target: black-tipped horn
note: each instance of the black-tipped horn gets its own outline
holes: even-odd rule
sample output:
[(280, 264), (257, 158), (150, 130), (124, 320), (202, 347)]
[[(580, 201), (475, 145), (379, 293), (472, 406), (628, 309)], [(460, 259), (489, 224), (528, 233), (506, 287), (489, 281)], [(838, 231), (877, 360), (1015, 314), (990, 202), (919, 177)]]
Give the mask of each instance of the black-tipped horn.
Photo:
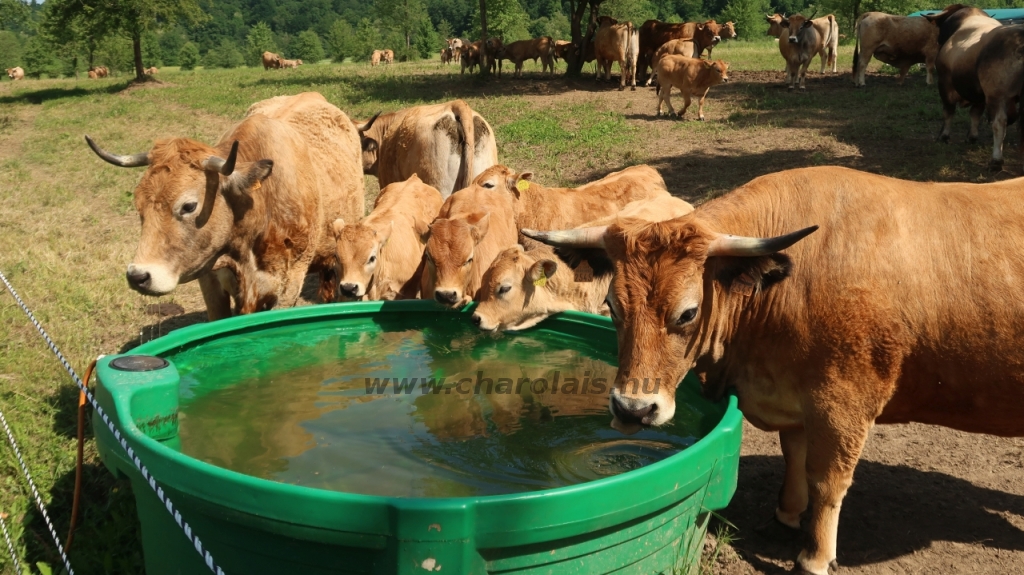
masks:
[(604, 237), (608, 226), (599, 226), (595, 227), (581, 228), (567, 230), (541, 231), (522, 228), (521, 233), (525, 236), (549, 245), (582, 248), (605, 248)]
[(708, 248), (708, 257), (725, 256), (752, 257), (769, 255), (785, 249), (817, 230), (819, 226), (815, 225), (801, 230), (780, 236), (769, 238), (757, 238), (728, 235), (721, 235), (712, 240)]
[(121, 167), (137, 167), (149, 165), (148, 152), (144, 152), (130, 155), (118, 155), (110, 153), (100, 147), (92, 140), (90, 136), (85, 135), (85, 140), (93, 151), (101, 158), (111, 164)]
[(216, 156), (212, 156), (203, 162), (204, 169), (211, 171), (215, 171), (225, 176), (230, 176), (233, 172), (236, 164), (239, 141), (235, 140), (232, 145), (228, 158), (225, 160)]
[(364, 132), (370, 129), (377, 118), (381, 115), (382, 111), (378, 111), (377, 113), (372, 116), (369, 120), (362, 124), (356, 124), (357, 131)]
[(809, 19), (808, 17), (808, 22), (812, 21), (816, 15), (818, 11), (818, 10), (817, 6)]

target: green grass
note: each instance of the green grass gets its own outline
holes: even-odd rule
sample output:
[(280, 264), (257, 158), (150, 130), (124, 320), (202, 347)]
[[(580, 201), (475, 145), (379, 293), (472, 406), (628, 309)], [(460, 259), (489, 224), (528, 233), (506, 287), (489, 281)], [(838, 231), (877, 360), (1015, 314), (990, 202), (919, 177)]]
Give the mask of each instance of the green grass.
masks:
[[(317, 91), (354, 118), (364, 119), (377, 112), (462, 97), (496, 128), (500, 160), (517, 170), (535, 172), (535, 180), (548, 185), (575, 185), (629, 165), (649, 162), (661, 171), (673, 192), (689, 198), (708, 198), (764, 173), (797, 166), (837, 163), (914, 179), (973, 180), (988, 178), (985, 146), (964, 146), (962, 138), (947, 146), (932, 142), (941, 117), (935, 91), (915, 75), (901, 88), (890, 78), (870, 75), (867, 88), (855, 91), (849, 84), (850, 45), (839, 50), (844, 78), (809, 76), (807, 93), (789, 93), (781, 84), (782, 58), (770, 42), (724, 42), (713, 54), (730, 62), (735, 81), (713, 89), (706, 107), (707, 123), (655, 119), (653, 91), (620, 92), (587, 76), (580, 80), (548, 79), (530, 61), (524, 79), (487, 80), (432, 61), (373, 68), (364, 63), (306, 65), (294, 70), (159, 70), (163, 86), (127, 87), (127, 78), (0, 81), (0, 265), (79, 371), (100, 353), (116, 353), (205, 316), (197, 286), (189, 283), (161, 300), (179, 303), (188, 313), (162, 322), (144, 311), (154, 301), (127, 290), (123, 276), (138, 239), (138, 219), (130, 200), (141, 170), (115, 169), (96, 158), (81, 139), (86, 132), (112, 151), (130, 153), (148, 149), (156, 139), (175, 135), (212, 143), (256, 101), (278, 95)], [(0, 294), (0, 407), (9, 419), (62, 538), (67, 531), (74, 472), (75, 389), (11, 298)], [(71, 556), (77, 573), (141, 573), (139, 534), (131, 491), (102, 468), (91, 440), (86, 449), (85, 494), (81, 524)], [(19, 554), (26, 563), (60, 564), (9, 449), (0, 446), (0, 512), (7, 512)], [(5, 549), (0, 545), (0, 574), (14, 573)], [(955, 129), (966, 132), (966, 120), (961, 114)], [(374, 178), (367, 178), (369, 195), (377, 189)]]

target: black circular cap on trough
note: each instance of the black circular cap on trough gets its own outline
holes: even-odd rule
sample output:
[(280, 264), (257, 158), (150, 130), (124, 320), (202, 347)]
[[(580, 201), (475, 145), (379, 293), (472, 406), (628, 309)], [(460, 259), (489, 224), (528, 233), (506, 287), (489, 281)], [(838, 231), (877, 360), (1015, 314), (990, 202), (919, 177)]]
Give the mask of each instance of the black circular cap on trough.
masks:
[(169, 366), (169, 362), (162, 358), (154, 356), (142, 355), (129, 355), (116, 358), (108, 364), (113, 368), (124, 371), (137, 372), (153, 371), (165, 368)]

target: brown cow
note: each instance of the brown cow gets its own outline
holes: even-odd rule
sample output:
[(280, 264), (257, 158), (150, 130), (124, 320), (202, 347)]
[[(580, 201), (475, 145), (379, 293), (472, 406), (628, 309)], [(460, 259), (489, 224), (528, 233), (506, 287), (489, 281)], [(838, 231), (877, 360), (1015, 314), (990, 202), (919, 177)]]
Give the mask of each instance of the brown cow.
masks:
[(609, 82), (612, 62), (618, 62), (620, 70), (620, 91), (624, 90), (625, 84), (629, 82), (631, 89), (635, 91), (637, 58), (639, 50), (638, 45), (638, 33), (634, 28), (631, 22), (619, 23), (614, 19), (607, 16), (603, 16), (598, 19), (598, 28), (594, 36), (593, 44), (595, 57), (597, 61), (597, 71), (596, 78), (600, 79), (601, 72), (604, 71), (604, 80)]
[(723, 40), (729, 40), (737, 38), (737, 33), (733, 22), (729, 21), (719, 27), (719, 38), (711, 40), (713, 42), (703, 47), (707, 52), (708, 59), (712, 59), (712, 54), (713, 48), (719, 44)]
[(648, 75), (645, 86), (649, 86), (656, 78), (657, 63), (666, 55), (676, 55), (685, 56), (693, 58), (700, 58), (700, 54), (697, 53), (697, 44), (691, 39), (684, 40), (678, 39), (664, 43), (654, 54), (651, 61), (652, 73)]
[(554, 56), (554, 42), (551, 37), (544, 36), (539, 38), (513, 42), (501, 48), (497, 56), (500, 59), (507, 59), (515, 64), (514, 77), (521, 77), (524, 60), (531, 59), (535, 61), (539, 58), (542, 65), (542, 70), (553, 74)]
[[(803, 66), (804, 76), (814, 54), (820, 55), (821, 65), (820, 73), (824, 73), (827, 66), (831, 66), (833, 74), (837, 72), (837, 58), (839, 34), (838, 24), (832, 14), (815, 19), (813, 13), (810, 20), (798, 14), (788, 18), (776, 14), (765, 17), (770, 26), (767, 35), (778, 38), (780, 52), (787, 63), (787, 71), (791, 70), (794, 59), (802, 64), (804, 57), (804, 50), (814, 50), (806, 56), (806, 62)], [(800, 27), (794, 28), (789, 21), (795, 17), (802, 27), (807, 21), (816, 31), (818, 40), (813, 45), (806, 43), (814, 38), (814, 34), (807, 32), (803, 34), (804, 41), (800, 40)], [(794, 82), (797, 72), (793, 71)], [(800, 88), (804, 88), (803, 81)]]
[[(743, 416), (760, 430), (779, 431), (786, 467), (776, 517), (794, 528), (805, 522), (811, 541), (798, 556), (798, 569), (824, 575), (835, 560), (840, 507), (873, 424), (917, 422), (946, 426), (963, 431), (1013, 437), (1024, 436), (1024, 365), (1020, 360), (1020, 342), (1024, 340), (1024, 300), (1018, 296), (1024, 271), (1024, 237), (1015, 223), (1024, 220), (1024, 179), (988, 184), (909, 182), (839, 167), (794, 169), (758, 178), (727, 195), (704, 203), (693, 214), (658, 224), (622, 223), (605, 228), (526, 234), (557, 245), (604, 248), (615, 271), (609, 298), (618, 335), (619, 370), (610, 402), (616, 425), (627, 429), (670, 422), (675, 412), (675, 386), (691, 368), (702, 378), (706, 394), (720, 397), (728, 386), (735, 389)], [(815, 223), (826, 228), (808, 237)]]
[(865, 73), (872, 56), (899, 69), (899, 83), (902, 84), (911, 66), (918, 63), (925, 63), (927, 75), (926, 84), (931, 85), (938, 48), (938, 28), (925, 18), (892, 15), (879, 12), (868, 12), (861, 15), (856, 21), (855, 30), (856, 41), (853, 62), (854, 85), (861, 87), (865, 85)]
[(691, 39), (700, 47), (699, 56), (704, 49), (720, 41), (720, 27), (713, 19), (702, 23), (691, 22), (683, 23), (667, 23), (656, 20), (648, 20), (639, 28), (639, 54), (640, 72), (642, 76), (646, 76), (648, 66), (652, 64), (652, 58), (657, 49), (670, 40), (679, 39)]
[(281, 68), (296, 68), (304, 63), (299, 59), (295, 60), (281, 59)]
[(297, 303), (306, 273), (321, 271), (323, 296), (330, 298), (335, 247), (330, 224), (339, 217), (356, 222), (363, 214), (364, 186), (359, 157), (359, 136), (348, 117), (317, 93), (309, 92), (292, 96), (279, 96), (252, 105), (241, 122), (227, 132), (215, 148), (186, 138), (159, 140), (150, 151), (124, 157), (103, 151), (86, 135), (87, 142), (102, 159), (120, 167), (150, 166), (135, 191), (135, 204), (142, 221), (141, 238), (134, 261), (128, 266), (127, 279), (131, 289), (154, 297), (172, 292), (178, 284), (198, 279), (211, 321), (231, 315), (231, 298), (241, 314)]
[(496, 74), (500, 79), (502, 68), (502, 62), (499, 57), (504, 47), (502, 40), (496, 37), (487, 38), (486, 45), (486, 65), (490, 74)]
[(364, 173), (377, 176), (381, 187), (403, 181), (416, 173), (426, 184), (436, 187), (445, 199), (455, 191), (468, 186), (475, 176), (497, 162), (497, 149), (493, 129), (481, 115), (474, 111), (463, 100), (455, 100), (444, 104), (417, 106), (378, 116), (356, 126), (362, 137), (363, 161)]
[(265, 70), (272, 68), (277, 69), (281, 68), (281, 57), (277, 54), (269, 51), (265, 51), (262, 55), (262, 63)]
[(572, 44), (570, 41), (556, 40), (554, 43), (553, 56), (555, 63), (560, 59), (567, 60), (569, 52), (572, 48)]
[(450, 64), (452, 60), (453, 56), (453, 52), (450, 47), (446, 47), (440, 51), (440, 60), (442, 64)]
[(347, 224), (341, 219), (335, 220), (333, 227), (336, 244), (338, 286), (341, 301), (415, 299), (420, 289), (420, 266), (429, 224), (436, 218), (443, 201), (439, 192), (413, 175), (408, 180), (391, 184), (382, 189), (370, 214), (358, 222)]
[(371, 55), (370, 62), (371, 67), (378, 66), (381, 62), (383, 51), (379, 50), (374, 50)]
[(95, 77), (98, 78), (109, 77), (109, 69), (105, 66), (92, 66), (87, 70), (95, 73)]
[(95, 70), (89, 70), (87, 73), (88, 78), (91, 79), (98, 79), (98, 76)]
[(388, 64), (393, 64), (394, 60), (394, 54), (393, 50), (387, 49), (382, 50), (381, 59), (383, 63)]
[[(470, 320), (483, 331), (510, 330), (522, 330), (533, 326), (554, 313), (569, 310), (608, 315), (605, 302), (611, 277), (610, 267), (595, 269), (588, 261), (585, 267), (582, 261), (571, 267), (558, 258), (550, 247), (543, 245), (526, 250), (518, 245), (504, 251), (497, 257), (483, 276), (481, 288), (478, 292), (478, 306)], [(638, 218), (651, 222), (662, 221), (682, 216), (693, 211), (693, 207), (685, 201), (666, 195), (631, 202), (616, 214), (588, 223), (583, 226), (609, 225), (620, 218)]]
[(478, 41), (471, 43), (464, 43), (461, 49), (460, 56), (461, 69), (460, 74), (464, 74), (468, 67), (470, 73), (474, 73), (474, 68), (480, 65), (480, 51), (482, 46), (482, 42)]
[(508, 194), (500, 194), (476, 185), (455, 192), (445, 201), (435, 221), (430, 225), (424, 253), (424, 267), (421, 283), (421, 298), (434, 298), (439, 303), (455, 308), (461, 308), (473, 300), (481, 284), (482, 275), (496, 256), (503, 250), (516, 244), (518, 233), (514, 222), (512, 201)]
[(728, 81), (727, 70), (728, 64), (721, 60), (713, 62), (706, 60), (675, 55), (667, 55), (660, 60), (654, 72), (659, 79), (657, 116), (661, 116), (662, 104), (666, 102), (670, 116), (675, 113), (670, 97), (671, 89), (675, 87), (679, 88), (684, 98), (684, 107), (676, 116), (681, 119), (690, 105), (691, 97), (698, 96), (698, 119), (704, 122), (703, 105), (707, 94), (710, 88), (720, 83)]
[(650, 199), (669, 195), (664, 182), (657, 170), (646, 165), (632, 166), (576, 188), (548, 188), (532, 181), (533, 174), (529, 172), (517, 173), (503, 165), (495, 165), (482, 172), (473, 180), (473, 186), (500, 193), (509, 196), (513, 203), (513, 215), (517, 228), (554, 229), (577, 226), (597, 218), (614, 215), (626, 205), (637, 200)]
[(1005, 27), (979, 9), (957, 4), (949, 6), (940, 13), (925, 17), (938, 26), (939, 49), (936, 62), (937, 81), (944, 114), (944, 123), (939, 137), (943, 141), (949, 141), (951, 125), (957, 106), (970, 106), (971, 121), (968, 141), (973, 142), (978, 139), (978, 125), (983, 111), (987, 109), (993, 125), (993, 153), (989, 164), (994, 170), (1002, 167), (1002, 147), (1007, 123), (1016, 122), (1021, 91), (1021, 41), (1017, 26)]

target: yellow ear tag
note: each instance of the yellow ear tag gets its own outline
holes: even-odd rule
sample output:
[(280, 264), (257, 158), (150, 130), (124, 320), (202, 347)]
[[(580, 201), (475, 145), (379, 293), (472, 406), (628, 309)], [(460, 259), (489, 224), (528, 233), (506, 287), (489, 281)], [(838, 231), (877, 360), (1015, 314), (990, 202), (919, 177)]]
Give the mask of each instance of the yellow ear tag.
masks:
[(543, 270), (541, 272), (541, 276), (535, 280), (534, 280), (533, 284), (538, 287), (542, 287), (545, 286), (548, 278), (545, 276)]
[(521, 179), (517, 182), (516, 186), (517, 188), (520, 192), (524, 192), (528, 190), (530, 186), (529, 182), (526, 180)]
[(252, 185), (251, 190), (257, 190), (261, 188), (261, 182), (262, 181), (258, 180)]

